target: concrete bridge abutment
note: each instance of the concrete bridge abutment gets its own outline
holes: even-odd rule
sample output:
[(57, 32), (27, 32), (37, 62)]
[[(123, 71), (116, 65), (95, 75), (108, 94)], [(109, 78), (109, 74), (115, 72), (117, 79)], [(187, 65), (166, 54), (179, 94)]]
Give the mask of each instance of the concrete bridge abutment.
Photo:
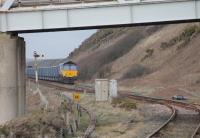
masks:
[(2, 124), (16, 117), (23, 116), (25, 113), (25, 92), (26, 88), (25, 81), (25, 44), (24, 39), (17, 36), (4, 33), (0, 33), (0, 124)]

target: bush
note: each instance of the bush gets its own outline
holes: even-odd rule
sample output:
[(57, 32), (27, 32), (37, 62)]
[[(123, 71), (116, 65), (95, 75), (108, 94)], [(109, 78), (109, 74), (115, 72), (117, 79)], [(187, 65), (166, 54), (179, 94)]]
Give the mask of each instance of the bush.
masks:
[(116, 106), (121, 108), (125, 108), (126, 110), (130, 110), (138, 108), (137, 107), (135, 101), (131, 100), (133, 99), (126, 99), (128, 98), (125, 99), (119, 98), (115, 98), (113, 99), (111, 104), (116, 107)]
[(107, 65), (101, 69), (100, 70), (97, 74), (98, 78), (104, 78), (108, 76), (110, 74), (111, 70), (111, 66)]
[(168, 42), (162, 42), (160, 47), (163, 49), (169, 48), (170, 47), (177, 43), (179, 40), (179, 38), (177, 37), (172, 39)]
[(154, 49), (147, 49), (146, 51), (146, 55), (141, 59), (141, 63), (142, 62), (146, 59), (152, 56), (154, 52)]
[(4, 126), (0, 126), (0, 136), (3, 135), (8, 136), (9, 135), (9, 131), (8, 128), (7, 128)]
[(165, 49), (170, 47), (178, 43), (179, 42), (183, 42), (177, 46), (177, 49), (180, 49), (186, 46), (195, 35), (196, 37), (196, 34), (200, 33), (200, 27), (198, 25), (194, 25), (189, 27), (188, 27), (185, 29), (184, 30), (179, 36), (177, 36), (169, 41), (170, 42), (162, 42), (160, 47), (163, 49)]
[(79, 79), (83, 80), (87, 80), (91, 79), (91, 77), (96, 73), (96, 69), (97, 71), (99, 67), (99, 63), (97, 62), (91, 65), (89, 64), (86, 64), (80, 67), (79, 72)]
[(148, 68), (141, 65), (135, 65), (133, 66), (124, 74), (122, 78), (124, 79), (135, 78), (140, 77), (144, 75), (149, 74), (151, 72), (149, 68), (148, 70)]

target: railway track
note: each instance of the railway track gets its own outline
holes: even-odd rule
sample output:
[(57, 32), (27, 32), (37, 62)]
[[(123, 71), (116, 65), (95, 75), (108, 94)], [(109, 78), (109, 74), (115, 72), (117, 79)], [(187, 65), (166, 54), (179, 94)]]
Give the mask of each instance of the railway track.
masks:
[(196, 127), (195, 131), (191, 137), (192, 138), (200, 138), (200, 124)]
[[(194, 122), (199, 123), (195, 125), (197, 126), (193, 126), (193, 131), (190, 137), (193, 138), (200, 138), (200, 105), (196, 104), (190, 104), (183, 102), (171, 100), (159, 98), (150, 97), (144, 96), (134, 95), (130, 93), (131, 92), (125, 94), (121, 92), (118, 93), (120, 93), (120, 97), (127, 97), (132, 99), (146, 102), (151, 103), (159, 104), (164, 105), (169, 108), (170, 108), (172, 113), (168, 120), (161, 125), (160, 127), (155, 130), (150, 134), (146, 137), (149, 138), (164, 137), (166, 136), (162, 135), (165, 130), (170, 123), (172, 124), (172, 123), (176, 124), (180, 121), (177, 116), (177, 111), (175, 107), (180, 107), (189, 110), (194, 111), (198, 113), (198, 115), (194, 121)], [(82, 92), (86, 90), (88, 93), (94, 92), (94, 88), (86, 87), (82, 85), (81, 87), (78, 85), (74, 86), (70, 86), (57, 83), (53, 82), (53, 84), (51, 81), (50, 85), (56, 87), (56, 88), (64, 90), (77, 91)], [(49, 85), (46, 81), (42, 81), (42, 85), (43, 84)], [(188, 120), (187, 118), (183, 118), (182, 120), (186, 119)], [(174, 126), (177, 127), (181, 127), (179, 126)], [(195, 121), (198, 120), (199, 122)], [(166, 137), (168, 137), (167, 135)]]
[[(162, 104), (166, 106), (171, 109), (172, 113), (168, 120), (164, 123), (157, 129), (147, 136), (147, 138), (155, 138), (159, 137), (166, 138), (178, 137), (183, 138), (183, 137), (200, 138), (199, 132), (200, 130), (200, 109), (192, 104), (185, 103), (183, 102), (179, 102), (171, 100), (165, 99), (148, 97), (144, 96), (133, 95), (127, 94), (126, 97), (128, 97), (137, 100), (153, 103)], [(182, 132), (179, 130), (174, 128), (181, 128), (181, 130), (184, 126), (184, 124), (191, 123), (190, 128), (193, 128), (193, 132), (190, 132), (190, 134), (183, 134), (178, 136), (170, 135), (170, 130), (172, 131), (176, 130), (181, 132), (178, 133), (183, 133), (183, 130)], [(178, 115), (175, 106), (180, 107), (185, 109), (194, 111), (198, 113), (199, 114), (195, 116), (191, 116), (187, 117), (186, 115), (182, 116)], [(174, 125), (170, 125), (170, 123), (172, 124)], [(167, 133), (165, 132), (168, 131)], [(196, 122), (196, 126), (195, 124)], [(191, 129), (190, 131), (192, 131)], [(192, 125), (194, 126), (191, 126)]]
[[(95, 129), (96, 125), (96, 115), (92, 112), (90, 111), (86, 108), (81, 105), (79, 105), (82, 111), (86, 112), (88, 115), (90, 119), (89, 125), (88, 126), (83, 136), (80, 137), (85, 138), (91, 137), (90, 136)], [(48, 81), (41, 81), (40, 79), (40, 84), (43, 84), (48, 86), (57, 88), (58, 89), (72, 91), (76, 90), (77, 91), (81, 91), (84, 90), (79, 87), (74, 86), (72, 85), (68, 85), (60, 83)], [(71, 97), (70, 99), (67, 95), (62, 94), (62, 92), (59, 94), (63, 95), (60, 97), (62, 97), (66, 100), (71, 102), (69, 103), (72, 103)], [(32, 79), (29, 79), (34, 82), (36, 82)]]
[(176, 117), (177, 111), (173, 106), (168, 105), (168, 108), (170, 108), (172, 112), (172, 113), (168, 120), (161, 125), (160, 127), (155, 130), (150, 134), (145, 138), (150, 138), (157, 135), (159, 131), (165, 127), (165, 126), (169, 124), (170, 120), (171, 121)]
[[(96, 117), (94, 113), (90, 111), (86, 108), (81, 105), (79, 105), (82, 111), (86, 112), (88, 115), (90, 119), (90, 121), (89, 125), (84, 133), (84, 136), (83, 134), (82, 138), (86, 138), (90, 137), (90, 136), (95, 129), (96, 125)], [(64, 99), (69, 101), (72, 102), (72, 100), (67, 96), (63, 94)]]
[(146, 138), (190, 138), (194, 133), (194, 131), (199, 122), (199, 118), (198, 114), (193, 113), (191, 114), (181, 114), (177, 113), (180, 112), (175, 108), (176, 113), (174, 113), (174, 116), (170, 117), (170, 119), (166, 121), (166, 122), (162, 128), (158, 130), (157, 130), (151, 135)]
[[(85, 85), (81, 84), (76, 85), (72, 85), (61, 83), (50, 81), (39, 80), (39, 83), (44, 85), (56, 88), (60, 90), (65, 90), (75, 92), (73, 91), (84, 92), (86, 90), (87, 93), (94, 93), (94, 88), (93, 88), (90, 86)], [(30, 80), (30, 81), (35, 82), (35, 80), (31, 79)]]

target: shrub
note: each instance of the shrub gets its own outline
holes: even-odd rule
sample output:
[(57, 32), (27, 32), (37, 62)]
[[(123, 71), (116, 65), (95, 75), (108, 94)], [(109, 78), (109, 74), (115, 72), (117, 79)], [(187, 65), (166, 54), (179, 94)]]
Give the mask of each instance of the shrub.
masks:
[(8, 136), (9, 135), (9, 131), (7, 127), (6, 129), (6, 126), (0, 126), (0, 136), (3, 135)]
[(98, 78), (104, 78), (108, 76), (110, 74), (111, 70), (111, 66), (107, 65), (101, 69), (100, 70), (97, 74)]
[(176, 37), (172, 39), (168, 42), (162, 42), (160, 47), (163, 49), (169, 48), (170, 47), (177, 43), (179, 40), (179, 39), (180, 38)]
[(133, 66), (124, 74), (122, 78), (127, 79), (131, 78), (135, 78), (140, 77), (146, 74), (149, 74), (151, 72), (149, 68), (148, 70), (148, 68), (141, 65), (135, 65)]
[(113, 100), (112, 98), (112, 103), (111, 104), (116, 107), (116, 106), (121, 108), (125, 108), (126, 110), (130, 110), (138, 108), (137, 107), (135, 101), (131, 100), (133, 99), (129, 99), (125, 98), (127, 99), (118, 98), (114, 98)]
[(200, 79), (198, 79), (198, 81), (197, 79), (195, 83), (198, 84), (200, 83)]
[(142, 62), (146, 59), (152, 56), (154, 52), (154, 49), (147, 49), (146, 51), (146, 55), (141, 59), (141, 63)]
[(200, 27), (198, 25), (194, 25), (189, 27), (188, 27), (185, 29), (184, 30), (182, 33), (174, 38), (173, 37), (170, 41), (169, 39), (169, 42), (162, 42), (160, 47), (163, 49), (169, 48), (170, 47), (182, 41), (182, 43), (177, 46), (177, 49), (180, 49), (184, 47), (189, 43), (192, 38), (192, 37), (196, 36), (196, 34), (200, 33)]
[(88, 64), (85, 65), (80, 67), (79, 72), (79, 79), (83, 80), (87, 80), (91, 79), (91, 77), (95, 74), (99, 67), (99, 63), (97, 62), (93, 64), (92, 65)]

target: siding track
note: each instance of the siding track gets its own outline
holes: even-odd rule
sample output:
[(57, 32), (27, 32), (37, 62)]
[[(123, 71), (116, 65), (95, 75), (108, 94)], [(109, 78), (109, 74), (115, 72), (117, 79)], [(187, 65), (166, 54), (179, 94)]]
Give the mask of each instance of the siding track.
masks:
[[(160, 127), (155, 130), (145, 138), (155, 138), (160, 137), (165, 138), (169, 137), (171, 138), (173, 137), (171, 134), (170, 136), (164, 133), (166, 132), (163, 131), (167, 131), (170, 130), (173, 126), (170, 124), (174, 124), (174, 129), (179, 127), (180, 128), (184, 127), (184, 124), (191, 123), (191, 126), (189, 131), (188, 129), (191, 138), (200, 138), (200, 105), (196, 104), (191, 104), (183, 102), (166, 99), (158, 98), (151, 97), (145, 96), (134, 95), (129, 92), (119, 92), (120, 97), (128, 97), (128, 98), (140, 101), (148, 102), (149, 103), (165, 105), (166, 107), (170, 108), (172, 113), (168, 120), (163, 123)], [(59, 89), (66, 90), (83, 92), (85, 91), (90, 93), (94, 93), (94, 88), (90, 86), (84, 85), (79, 85), (73, 86), (59, 83), (55, 82), (40, 81), (41, 84), (50, 85)], [(198, 113), (198, 114), (193, 116), (193, 115), (189, 116), (185, 115), (181, 116), (178, 114), (177, 115), (177, 111), (176, 107), (182, 108), (194, 112)], [(91, 119), (92, 124), (91, 122), (90, 126), (94, 129), (94, 127), (92, 127), (94, 124), (94, 120)], [(177, 138), (184, 138), (181, 136), (175, 136)], [(182, 130), (182, 132), (186, 131), (188, 130)], [(185, 134), (182, 135), (184, 135), (187, 137)], [(90, 116), (91, 118), (93, 117), (91, 116)]]

